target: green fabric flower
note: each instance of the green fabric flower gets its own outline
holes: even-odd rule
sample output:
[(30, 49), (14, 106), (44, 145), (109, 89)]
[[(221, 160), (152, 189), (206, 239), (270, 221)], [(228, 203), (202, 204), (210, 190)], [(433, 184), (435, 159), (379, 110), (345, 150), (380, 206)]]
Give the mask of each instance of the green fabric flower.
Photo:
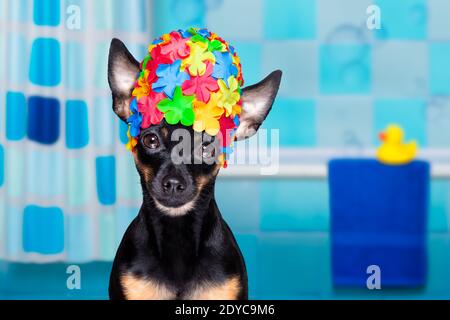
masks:
[(174, 92), (173, 99), (168, 98), (163, 100), (158, 103), (158, 109), (164, 113), (166, 120), (168, 124), (173, 125), (180, 123), (185, 126), (189, 126), (193, 125), (195, 116), (194, 115), (193, 107), (192, 106), (195, 99), (195, 95), (189, 96), (183, 95), (182, 91), (180, 86), (177, 86)]
[(217, 39), (211, 41), (208, 39), (199, 34), (196, 34), (189, 40), (194, 43), (199, 42), (203, 43), (207, 45), (207, 50), (211, 52), (218, 51), (222, 51), (224, 48), (223, 44), (219, 40), (215, 40)]

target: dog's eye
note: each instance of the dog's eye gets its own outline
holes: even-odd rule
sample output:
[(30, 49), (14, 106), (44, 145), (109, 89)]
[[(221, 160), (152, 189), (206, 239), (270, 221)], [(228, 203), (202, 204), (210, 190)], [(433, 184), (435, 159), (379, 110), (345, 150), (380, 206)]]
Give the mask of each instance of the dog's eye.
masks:
[(157, 135), (155, 134), (149, 134), (143, 137), (143, 144), (147, 147), (151, 149), (155, 149), (159, 147), (160, 145), (159, 139)]
[(210, 144), (203, 144), (202, 147), (202, 156), (203, 158), (207, 158), (214, 157), (215, 155), (215, 149), (213, 144), (212, 143)]

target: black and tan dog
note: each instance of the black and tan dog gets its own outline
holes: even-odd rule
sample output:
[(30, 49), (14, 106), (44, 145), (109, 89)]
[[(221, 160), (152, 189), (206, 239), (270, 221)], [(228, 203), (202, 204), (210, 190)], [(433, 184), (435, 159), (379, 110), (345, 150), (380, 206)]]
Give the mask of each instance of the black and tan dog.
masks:
[[(111, 299), (248, 299), (248, 291), (246, 267), (240, 250), (230, 229), (222, 217), (215, 200), (214, 193), (215, 179), (221, 166), (215, 162), (203, 161), (190, 163), (174, 163), (171, 154), (178, 141), (172, 141), (172, 133), (177, 129), (182, 128), (190, 132), (192, 139), (191, 157), (205, 160), (216, 156), (216, 142), (212, 136), (205, 139), (208, 143), (195, 143), (198, 135), (194, 133), (191, 127), (169, 125), (163, 120), (160, 125), (155, 125), (141, 132), (137, 145), (133, 153), (137, 169), (140, 175), (143, 194), (143, 203), (139, 213), (126, 231), (115, 258), (110, 279), (109, 294)], [(139, 65), (121, 41), (114, 39), (110, 47), (108, 76), (113, 98), (113, 110), (125, 122), (130, 115), (129, 105), (132, 99), (132, 91), (139, 72)], [(254, 135), (270, 111), (281, 81), (281, 71), (275, 71), (258, 84), (243, 89), (241, 122), (236, 132), (237, 139), (243, 139)], [(206, 138), (206, 134), (199, 138)]]

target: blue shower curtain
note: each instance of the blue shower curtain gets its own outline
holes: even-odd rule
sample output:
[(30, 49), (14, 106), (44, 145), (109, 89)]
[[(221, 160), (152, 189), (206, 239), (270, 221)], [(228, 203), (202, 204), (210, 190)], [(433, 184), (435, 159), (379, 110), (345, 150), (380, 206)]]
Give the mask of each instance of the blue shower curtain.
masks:
[[(174, 12), (149, 0), (0, 0), (0, 214), (0, 259), (11, 261), (33, 262), (110, 260), (127, 226), (139, 210), (141, 191), (137, 174), (131, 157), (124, 147), (126, 127), (116, 118), (111, 109), (110, 93), (107, 82), (107, 56), (111, 37), (119, 37), (125, 42), (137, 59), (142, 59), (154, 35), (152, 18), (155, 10), (160, 10), (159, 19)], [(178, 1), (168, 1), (175, 5)], [(196, 18), (185, 23), (195, 22)]]

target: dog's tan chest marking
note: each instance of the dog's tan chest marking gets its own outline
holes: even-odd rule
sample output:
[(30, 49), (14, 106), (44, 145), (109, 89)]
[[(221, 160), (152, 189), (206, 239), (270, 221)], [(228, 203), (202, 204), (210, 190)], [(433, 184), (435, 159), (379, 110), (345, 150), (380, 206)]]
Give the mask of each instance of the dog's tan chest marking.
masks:
[(222, 283), (208, 283), (200, 285), (195, 288), (184, 298), (190, 300), (236, 300), (238, 297), (242, 287), (240, 283), (239, 278), (237, 276), (229, 279)]
[[(178, 298), (177, 293), (163, 285), (149, 279), (143, 279), (131, 274), (126, 274), (121, 277), (121, 282), (125, 298), (128, 300), (170, 300)], [(205, 283), (194, 286), (193, 288), (180, 297), (184, 300), (235, 300), (237, 299), (242, 288), (238, 276), (229, 279), (221, 283)]]
[(176, 298), (176, 294), (165, 286), (161, 284), (159, 284), (152, 280), (146, 279), (142, 279), (130, 274), (126, 274), (121, 277), (121, 285), (122, 285), (125, 297), (128, 300), (168, 300)]

